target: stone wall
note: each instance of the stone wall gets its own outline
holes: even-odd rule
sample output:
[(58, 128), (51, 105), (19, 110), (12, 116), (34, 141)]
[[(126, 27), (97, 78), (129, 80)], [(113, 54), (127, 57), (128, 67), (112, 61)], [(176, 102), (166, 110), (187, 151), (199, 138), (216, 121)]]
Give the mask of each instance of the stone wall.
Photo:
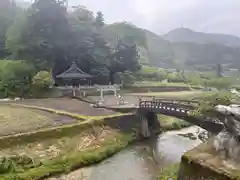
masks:
[(178, 180), (238, 180), (240, 177), (240, 173), (237, 167), (237, 169), (230, 168), (233, 166), (228, 166), (218, 153), (216, 153), (212, 145), (212, 139), (208, 142), (200, 145), (186, 153), (182, 156), (178, 177)]
[[(142, 127), (141, 126), (142, 124), (141, 114), (132, 114), (134, 115), (130, 115), (120, 116), (114, 119), (112, 118), (106, 118), (105, 120), (105, 124), (113, 128), (119, 129), (120, 131), (125, 132), (136, 132), (137, 136), (141, 134)], [(161, 131), (159, 122), (155, 119), (147, 119), (148, 125), (152, 135), (157, 134), (159, 134)]]

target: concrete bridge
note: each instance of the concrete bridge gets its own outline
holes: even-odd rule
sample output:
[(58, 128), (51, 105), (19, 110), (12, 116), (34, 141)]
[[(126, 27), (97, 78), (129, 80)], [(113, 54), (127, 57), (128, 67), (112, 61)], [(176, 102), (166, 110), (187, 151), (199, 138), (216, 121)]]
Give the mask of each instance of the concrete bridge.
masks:
[(223, 127), (223, 125), (218, 119), (214, 119), (207, 117), (198, 117), (194, 116), (189, 113), (192, 110), (196, 109), (199, 104), (197, 101), (176, 100), (158, 99), (153, 98), (152, 100), (140, 100), (139, 103), (138, 111), (137, 112), (141, 119), (141, 125), (142, 123), (141, 130), (142, 134), (144, 137), (148, 137), (151, 133), (151, 129), (159, 123), (157, 119), (157, 114), (161, 114), (175, 117), (181, 119), (198, 126), (206, 130), (215, 134), (221, 131)]

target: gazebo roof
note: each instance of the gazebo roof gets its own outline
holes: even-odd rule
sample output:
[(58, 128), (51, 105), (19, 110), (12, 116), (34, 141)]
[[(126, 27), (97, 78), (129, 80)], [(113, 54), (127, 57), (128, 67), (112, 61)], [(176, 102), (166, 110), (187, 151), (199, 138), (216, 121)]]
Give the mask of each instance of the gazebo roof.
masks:
[(76, 62), (73, 62), (70, 68), (69, 68), (64, 72), (56, 76), (57, 78), (70, 79), (86, 79), (94, 77), (84, 72), (80, 69), (77, 66)]

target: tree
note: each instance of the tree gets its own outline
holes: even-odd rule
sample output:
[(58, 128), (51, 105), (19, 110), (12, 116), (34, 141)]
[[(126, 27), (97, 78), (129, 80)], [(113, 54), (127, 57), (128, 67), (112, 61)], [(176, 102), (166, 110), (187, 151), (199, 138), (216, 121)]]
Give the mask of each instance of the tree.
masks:
[(5, 95), (5, 97), (11, 96), (15, 97), (18, 96), (22, 97), (30, 91), (30, 86), (32, 77), (35, 72), (35, 70), (32, 65), (23, 61), (12, 61), (5, 66), (1, 73), (1, 82), (2, 90), (4, 91)]
[(217, 77), (222, 77), (222, 69), (221, 64), (218, 64), (217, 67)]
[(41, 71), (39, 72), (34, 76), (32, 80), (32, 84), (39, 90), (43, 90), (47, 89), (51, 86), (53, 85), (52, 77), (50, 73), (46, 71)]
[(136, 45), (131, 37), (125, 37), (121, 39), (119, 39), (118, 44), (117, 44), (111, 57), (111, 60), (109, 66), (110, 76), (109, 74), (111, 84), (114, 84), (114, 75), (118, 72), (123, 72), (128, 71), (135, 72), (139, 70), (140, 70), (141, 67), (139, 63), (139, 57), (138, 50)]
[(231, 80), (227, 78), (213, 78), (209, 80), (207, 80), (204, 82), (205, 86), (209, 87), (213, 87), (219, 90), (226, 89), (228, 88), (233, 84)]
[(24, 26), (21, 30), (20, 38), (17, 39), (18, 46), (14, 50), (10, 48), (11, 51), (14, 51), (17, 57), (15, 58), (25, 59), (31, 62), (39, 69), (48, 69), (57, 65), (60, 60), (67, 58), (69, 44), (71, 40), (69, 37), (70, 32), (69, 28), (68, 17), (67, 11), (63, 1), (53, 0), (35, 0), (31, 7), (27, 12), (26, 22)]
[(14, 1), (10, 0), (1, 0), (0, 3), (0, 58), (3, 58), (8, 54), (5, 48), (5, 38), (7, 30), (9, 27), (13, 22), (20, 9), (18, 8), (17, 7)]
[(76, 61), (81, 68), (86, 72), (95, 71), (91, 69), (97, 68), (97, 71), (104, 69), (105, 70), (106, 65), (108, 61), (108, 57), (110, 53), (110, 49), (107, 44), (107, 42), (102, 34), (102, 30), (96, 27), (96, 21), (94, 16), (92, 12), (83, 7), (78, 6), (70, 13), (69, 18), (71, 26), (72, 43), (71, 45), (70, 52), (71, 59)]
[(103, 13), (99, 11), (98, 13), (97, 11), (96, 21), (95, 19), (96, 25), (96, 26), (101, 28), (104, 27), (105, 23), (104, 22), (104, 17)]

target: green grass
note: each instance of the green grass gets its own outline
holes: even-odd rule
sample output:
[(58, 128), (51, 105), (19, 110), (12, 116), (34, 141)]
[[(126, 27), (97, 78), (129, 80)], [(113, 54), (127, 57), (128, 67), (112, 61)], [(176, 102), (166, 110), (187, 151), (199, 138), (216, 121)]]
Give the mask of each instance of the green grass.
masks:
[(190, 87), (190, 85), (183, 83), (167, 83), (156, 81), (138, 81), (133, 84), (131, 85), (134, 86), (138, 86), (136, 87), (140, 86), (144, 87), (145, 86), (166, 86), (181, 87)]
[(107, 158), (113, 155), (120, 150), (125, 147), (135, 139), (133, 135), (127, 134), (120, 134), (114, 137), (110, 137), (104, 141), (101, 145), (101, 147), (90, 150), (79, 152), (69, 152), (63, 156), (57, 157), (47, 161), (43, 161), (41, 166), (35, 168), (29, 169), (23, 172), (19, 173), (14, 173), (14, 172), (3, 175), (0, 176), (0, 179), (7, 180), (33, 180), (42, 179), (57, 174), (66, 172), (66, 173), (76, 169), (98, 163)]
[(179, 87), (183, 87), (198, 88), (202, 88), (202, 86), (200, 85), (192, 85), (181, 82), (177, 83), (164, 82), (154, 81), (136, 81), (135, 83), (130, 86), (135, 87), (149, 87), (154, 86), (152, 87), (160, 86), (164, 86)]
[(170, 166), (163, 169), (155, 179), (158, 180), (177, 180), (178, 172), (180, 164), (172, 164), (174, 165), (170, 165)]
[(193, 124), (188, 123), (188, 122), (174, 117), (162, 115), (159, 114), (158, 117), (158, 119), (160, 123), (162, 130), (166, 131), (173, 130), (177, 130), (187, 127), (191, 126)]
[(208, 93), (209, 92), (197, 91), (181, 91), (177, 92), (156, 92), (140, 93), (132, 93), (132, 95), (141, 96), (154, 96), (160, 98), (164, 98), (177, 99), (181, 99), (190, 100), (201, 97)]

